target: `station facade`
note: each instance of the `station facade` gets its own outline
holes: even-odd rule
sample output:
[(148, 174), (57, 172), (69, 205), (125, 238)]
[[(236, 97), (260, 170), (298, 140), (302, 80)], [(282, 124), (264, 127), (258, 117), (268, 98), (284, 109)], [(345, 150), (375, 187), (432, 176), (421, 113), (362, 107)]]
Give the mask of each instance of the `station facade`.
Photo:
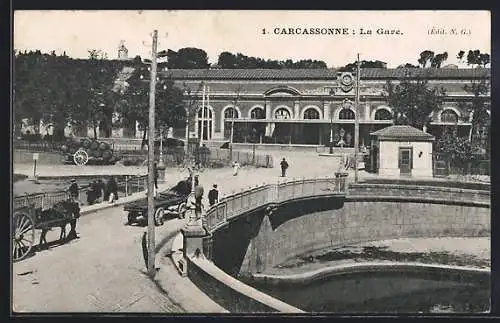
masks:
[[(177, 70), (159, 71), (160, 78), (172, 78), (179, 87), (188, 90), (195, 100), (196, 117), (189, 130), (189, 137), (200, 138), (203, 132), (203, 139), (209, 141), (226, 141), (230, 139), (232, 125), (234, 142), (287, 144), (298, 145), (329, 145), (332, 131), (334, 146), (353, 147), (354, 138), (355, 100), (355, 76), (340, 73), (332, 69), (306, 69), (276, 70), (254, 69), (212, 69), (210, 70)], [(425, 131), (439, 138), (446, 126), (456, 126), (460, 135), (470, 135), (472, 114), (463, 104), (471, 101), (474, 95), (464, 90), (464, 86), (472, 82), (490, 78), (490, 69), (459, 69), (455, 68), (411, 69), (393, 69), (369, 68), (361, 70), (359, 91), (360, 95), (359, 113), (360, 145), (368, 146), (371, 133), (393, 124), (392, 118), (393, 109), (388, 105), (385, 88), (389, 80), (395, 84), (406, 75), (416, 78), (425, 76), (430, 87), (436, 86), (445, 88), (446, 96), (440, 109), (432, 113), (430, 126)], [(209, 97), (205, 101), (205, 113), (202, 114), (202, 91), (204, 83)], [(183, 137), (185, 132), (183, 128), (174, 130), (176, 136)], [(480, 129), (478, 135), (487, 136), (488, 129)]]

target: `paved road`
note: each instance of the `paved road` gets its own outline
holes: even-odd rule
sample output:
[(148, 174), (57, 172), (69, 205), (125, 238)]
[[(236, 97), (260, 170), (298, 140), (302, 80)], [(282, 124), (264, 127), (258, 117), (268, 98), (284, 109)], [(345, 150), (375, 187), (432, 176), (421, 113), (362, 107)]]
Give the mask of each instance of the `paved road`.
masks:
[[(145, 228), (123, 225), (126, 221), (124, 212), (121, 207), (104, 210), (98, 213), (86, 215), (81, 218), (78, 230), (80, 238), (67, 244), (44, 251), (37, 252), (33, 257), (13, 265), (13, 301), (15, 311), (69, 311), (84, 312), (88, 311), (109, 312), (119, 311), (172, 312), (183, 312), (182, 308), (177, 305), (159, 291), (156, 286), (145, 274), (145, 268), (141, 248), (141, 238)], [(175, 219), (156, 229), (157, 238), (171, 236), (177, 233), (184, 224), (183, 220)], [(59, 229), (49, 233), (48, 241), (57, 237)], [(19, 274), (34, 272), (23, 275)]]
[[(145, 228), (124, 225), (127, 217), (120, 206), (84, 216), (80, 219), (78, 231), (80, 238), (65, 245), (55, 247), (46, 251), (40, 251), (34, 256), (13, 265), (13, 301), (15, 311), (85, 312), (89, 311), (102, 312), (220, 312), (225, 311), (212, 301), (185, 278), (181, 278), (173, 266), (166, 263), (161, 259), (157, 259), (157, 265), (162, 264), (158, 277), (161, 281), (155, 283), (146, 276), (140, 241)], [(232, 170), (226, 168), (206, 171), (199, 176), (207, 192), (213, 183), (218, 183), (221, 197), (234, 191), (238, 191), (264, 183), (272, 183), (281, 180), (279, 167), (270, 169), (249, 167), (243, 167), (237, 176), (232, 176)], [(325, 176), (332, 173), (333, 158), (320, 159), (315, 155), (297, 158), (290, 162), (289, 179), (302, 177)], [(172, 219), (156, 230), (157, 244), (175, 236), (184, 225), (184, 220)], [(167, 170), (169, 182), (174, 183), (186, 175), (177, 169)], [(59, 229), (54, 229), (47, 237), (48, 242), (58, 237)]]

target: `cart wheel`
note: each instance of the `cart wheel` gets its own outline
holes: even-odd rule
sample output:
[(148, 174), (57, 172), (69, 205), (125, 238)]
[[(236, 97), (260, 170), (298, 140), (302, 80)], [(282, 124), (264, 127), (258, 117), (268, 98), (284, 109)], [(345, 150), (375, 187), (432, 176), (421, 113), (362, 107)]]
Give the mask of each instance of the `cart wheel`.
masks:
[(80, 166), (87, 164), (88, 160), (88, 154), (83, 150), (79, 150), (77, 151), (76, 151), (73, 157), (74, 163)]
[(156, 226), (160, 226), (163, 225), (164, 221), (164, 216), (165, 212), (163, 208), (161, 207), (159, 207), (156, 211), (154, 215), (154, 221)]
[(12, 234), (13, 234), (12, 256), (14, 261), (19, 261), (25, 258), (30, 252), (34, 242), (35, 236), (35, 229), (34, 222), (31, 216), (24, 213), (18, 213), (14, 215), (12, 224), (13, 226)]
[(183, 202), (178, 206), (178, 211), (177, 211), (179, 215), (180, 220), (181, 219), (185, 218), (185, 216), (187, 209), (186, 204), (187, 203)]

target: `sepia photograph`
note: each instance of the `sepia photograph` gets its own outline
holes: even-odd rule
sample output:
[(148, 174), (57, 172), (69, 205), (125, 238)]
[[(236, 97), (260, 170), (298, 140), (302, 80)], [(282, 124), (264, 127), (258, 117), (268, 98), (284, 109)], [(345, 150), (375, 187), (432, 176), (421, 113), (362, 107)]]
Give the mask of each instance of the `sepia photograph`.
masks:
[(196, 315), (234, 314), (423, 315), (487, 314), (491, 312), (491, 138), (491, 13), (487, 11), (420, 10), (394, 11), (244, 10), (16, 10), (13, 14), (11, 97), (12, 184), (10, 217), (11, 315), (52, 313)]

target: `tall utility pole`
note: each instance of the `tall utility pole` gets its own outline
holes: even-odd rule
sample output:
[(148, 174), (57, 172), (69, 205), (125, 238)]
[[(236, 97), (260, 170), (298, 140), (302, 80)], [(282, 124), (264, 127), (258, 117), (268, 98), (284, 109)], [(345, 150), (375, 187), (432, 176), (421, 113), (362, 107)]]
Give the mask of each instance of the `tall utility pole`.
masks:
[[(206, 101), (207, 99), (207, 107), (206, 112), (204, 108), (203, 112), (207, 114), (204, 114), (204, 118), (207, 119), (209, 119), (210, 112), (209, 108), (210, 102), (210, 88), (211, 87), (207, 86), (206, 97), (207, 95)], [(211, 130), (209, 126), (209, 122), (206, 119), (206, 131), (207, 141), (210, 137), (209, 132), (209, 128)]]
[(207, 86), (203, 85), (202, 96), (202, 106), (201, 121), (201, 125), (199, 145), (201, 147), (202, 145), (204, 133), (204, 119), (205, 101), (206, 87)]
[(157, 41), (158, 33), (155, 29), (153, 33), (152, 56), (151, 74), (150, 85), (149, 119), (148, 148), (148, 194), (147, 198), (148, 208), (148, 263), (148, 274), (153, 278), (155, 274), (155, 236), (154, 205), (154, 165), (155, 159), (154, 152), (155, 150), (154, 145), (155, 123), (155, 94), (157, 71)]
[(357, 65), (356, 73), (355, 106), (355, 126), (354, 133), (355, 131), (354, 142), (354, 159), (355, 179), (355, 183), (358, 183), (358, 160), (359, 138), (359, 102), (360, 74), (360, 63), (359, 54), (358, 52), (357, 57), (356, 67)]

